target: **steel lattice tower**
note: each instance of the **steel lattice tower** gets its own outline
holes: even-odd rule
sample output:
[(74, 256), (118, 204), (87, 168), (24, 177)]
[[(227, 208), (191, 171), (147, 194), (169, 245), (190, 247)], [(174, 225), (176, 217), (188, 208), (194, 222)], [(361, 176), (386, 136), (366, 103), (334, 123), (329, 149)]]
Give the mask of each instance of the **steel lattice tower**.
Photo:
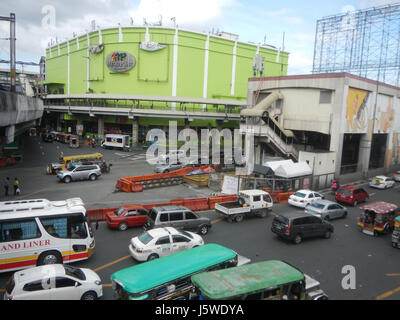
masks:
[(399, 86), (400, 74), (400, 3), (377, 7), (330, 16), (317, 20), (315, 39), (313, 65), (312, 73), (348, 72), (360, 76)]

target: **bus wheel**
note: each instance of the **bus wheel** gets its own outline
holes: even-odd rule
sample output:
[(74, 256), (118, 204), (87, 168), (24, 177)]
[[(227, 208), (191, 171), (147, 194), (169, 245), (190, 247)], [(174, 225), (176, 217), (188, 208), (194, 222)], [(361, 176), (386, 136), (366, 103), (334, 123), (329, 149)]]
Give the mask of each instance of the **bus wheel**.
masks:
[(49, 251), (42, 253), (39, 257), (37, 263), (38, 266), (42, 265), (57, 264), (62, 263), (62, 258), (59, 252), (55, 251)]

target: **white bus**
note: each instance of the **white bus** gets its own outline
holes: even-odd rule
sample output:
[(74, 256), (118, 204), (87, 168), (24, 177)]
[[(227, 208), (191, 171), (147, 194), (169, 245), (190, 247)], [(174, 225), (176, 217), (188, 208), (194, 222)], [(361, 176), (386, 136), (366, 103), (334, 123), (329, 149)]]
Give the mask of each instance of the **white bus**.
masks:
[(0, 202), (0, 272), (6, 272), (39, 265), (59, 263), (68, 263), (87, 259), (94, 253), (95, 242), (92, 231), (87, 222), (86, 210), (81, 198), (73, 198), (62, 201), (50, 201), (43, 199), (12, 201)]

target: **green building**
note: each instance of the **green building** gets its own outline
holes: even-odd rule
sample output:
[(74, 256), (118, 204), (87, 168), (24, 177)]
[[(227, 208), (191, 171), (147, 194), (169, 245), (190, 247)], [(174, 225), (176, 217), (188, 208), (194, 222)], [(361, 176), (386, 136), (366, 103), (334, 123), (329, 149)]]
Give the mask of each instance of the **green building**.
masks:
[[(238, 41), (237, 36), (225, 33), (213, 34), (200, 33), (176, 28), (149, 26), (142, 27), (121, 27), (98, 30), (52, 46), (46, 49), (46, 77), (44, 83), (47, 87), (47, 106), (46, 120), (54, 128), (76, 130), (76, 125), (83, 126), (83, 131), (102, 135), (108, 133), (125, 133), (132, 134), (135, 142), (151, 128), (168, 126), (168, 121), (176, 120), (179, 126), (189, 126), (195, 128), (226, 127), (231, 128), (238, 127), (239, 111), (247, 102), (248, 78), (256, 76), (274, 76), (287, 75), (288, 53), (267, 45), (260, 45)], [(70, 109), (66, 112), (52, 106), (62, 104), (82, 105), (90, 100), (95, 103), (99, 101), (110, 107), (132, 109), (131, 117), (122, 113), (102, 114), (77, 108)], [(219, 112), (236, 115), (219, 122), (218, 118), (211, 115)], [(139, 109), (158, 110), (150, 114), (134, 112)], [(194, 115), (183, 116), (177, 112), (191, 110)]]

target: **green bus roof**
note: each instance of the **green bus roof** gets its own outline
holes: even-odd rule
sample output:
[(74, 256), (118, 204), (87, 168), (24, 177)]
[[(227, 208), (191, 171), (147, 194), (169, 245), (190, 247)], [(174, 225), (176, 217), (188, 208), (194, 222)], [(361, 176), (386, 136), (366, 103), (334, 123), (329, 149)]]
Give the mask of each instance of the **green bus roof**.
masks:
[(275, 260), (271, 260), (221, 270), (209, 272), (204, 272), (191, 277), (192, 283), (201, 290), (202, 294), (208, 298), (216, 300), (223, 299), (264, 289), (276, 287), (283, 284), (304, 280), (304, 274), (295, 268), (282, 261)]
[(132, 294), (138, 294), (173, 280), (195, 273), (222, 262), (235, 258), (237, 254), (232, 250), (217, 244), (208, 244), (180, 252), (167, 256), (120, 270), (111, 275), (111, 280), (115, 280), (122, 284), (126, 292)]

